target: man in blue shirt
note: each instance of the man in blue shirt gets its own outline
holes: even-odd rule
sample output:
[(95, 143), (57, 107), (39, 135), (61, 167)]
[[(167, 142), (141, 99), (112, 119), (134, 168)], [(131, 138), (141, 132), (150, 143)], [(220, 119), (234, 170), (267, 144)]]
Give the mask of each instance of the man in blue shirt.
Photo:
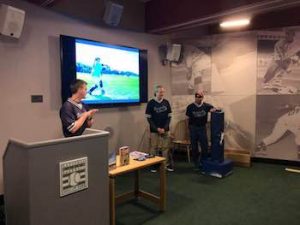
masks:
[[(199, 163), (204, 159), (208, 157), (208, 143), (206, 125), (208, 118), (208, 113), (217, 110), (213, 106), (203, 101), (204, 95), (203, 91), (197, 91), (195, 94), (195, 102), (188, 105), (186, 111), (186, 115), (188, 118), (188, 125), (190, 133), (190, 137), (192, 150), (192, 155), (193, 161), (197, 169), (199, 167)], [(201, 161), (200, 158), (200, 153), (198, 148), (198, 144), (200, 144), (201, 150)]]
[[(169, 150), (169, 126), (171, 118), (171, 107), (168, 100), (164, 99), (165, 88), (161, 85), (156, 85), (154, 93), (155, 98), (150, 100), (147, 104), (146, 111), (146, 117), (150, 126), (150, 154), (156, 155), (158, 151), (161, 151), (163, 157), (165, 157), (167, 161), (167, 171), (173, 171), (172, 164), (171, 156)], [(156, 168), (154, 168), (150, 171), (156, 172)]]
[(65, 137), (78, 136), (82, 134), (87, 127), (91, 127), (93, 123), (93, 115), (99, 110), (95, 109), (89, 110), (87, 106), (80, 101), (85, 98), (87, 90), (87, 84), (85, 81), (77, 79), (72, 83), (70, 87), (72, 95), (63, 105), (60, 110), (60, 118), (62, 123), (63, 133)]

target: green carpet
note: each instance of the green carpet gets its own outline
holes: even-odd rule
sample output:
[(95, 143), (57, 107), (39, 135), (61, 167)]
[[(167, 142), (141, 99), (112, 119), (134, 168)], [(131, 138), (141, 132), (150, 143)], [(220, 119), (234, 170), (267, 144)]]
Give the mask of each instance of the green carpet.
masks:
[[(295, 225), (300, 225), (300, 174), (287, 172), (284, 170), (285, 166), (260, 163), (254, 163), (251, 168), (243, 168), (235, 167), (233, 174), (228, 177), (221, 179), (205, 176), (193, 171), (190, 164), (182, 162), (176, 163), (175, 172), (167, 174), (167, 211), (161, 214), (155, 205), (144, 200), (138, 201), (132, 201), (118, 205), (116, 220), (117, 225), (197, 225), (201, 224), (206, 225)], [(153, 174), (147, 171), (142, 171), (141, 188), (158, 194), (158, 174)], [(133, 188), (133, 175), (129, 174), (118, 178), (116, 184), (117, 192), (122, 192)]]

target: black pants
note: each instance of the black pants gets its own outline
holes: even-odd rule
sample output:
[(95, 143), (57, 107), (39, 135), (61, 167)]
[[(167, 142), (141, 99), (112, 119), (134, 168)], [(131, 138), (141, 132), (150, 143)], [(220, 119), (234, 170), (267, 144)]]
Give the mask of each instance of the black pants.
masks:
[[(190, 133), (190, 137), (192, 150), (192, 158), (194, 163), (196, 167), (198, 167), (200, 162), (208, 157), (208, 143), (206, 126), (200, 126), (202, 127), (196, 126), (190, 126), (189, 129)], [(200, 154), (198, 146), (198, 144), (200, 144), (201, 150), (201, 156)]]

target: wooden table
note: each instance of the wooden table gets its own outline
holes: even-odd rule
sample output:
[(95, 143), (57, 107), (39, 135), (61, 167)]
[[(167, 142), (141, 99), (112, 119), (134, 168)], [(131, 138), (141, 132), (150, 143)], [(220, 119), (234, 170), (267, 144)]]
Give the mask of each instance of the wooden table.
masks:
[[(155, 203), (158, 205), (160, 210), (163, 211), (166, 209), (166, 173), (165, 169), (166, 163), (166, 159), (162, 157), (157, 156), (153, 158), (147, 159), (144, 161), (137, 161), (130, 158), (130, 164), (125, 166), (119, 166), (119, 158), (118, 155), (116, 160), (117, 166), (113, 169), (109, 170), (109, 180), (110, 202), (110, 224), (115, 225), (115, 210), (116, 204), (123, 202), (132, 198), (142, 197)], [(160, 194), (161, 195), (157, 196), (151, 193), (146, 192), (140, 189), (139, 182), (140, 170), (158, 164), (159, 164), (160, 182)], [(134, 186), (134, 190), (120, 195), (115, 197), (115, 181), (116, 177), (122, 174), (128, 173), (129, 172), (135, 172)]]

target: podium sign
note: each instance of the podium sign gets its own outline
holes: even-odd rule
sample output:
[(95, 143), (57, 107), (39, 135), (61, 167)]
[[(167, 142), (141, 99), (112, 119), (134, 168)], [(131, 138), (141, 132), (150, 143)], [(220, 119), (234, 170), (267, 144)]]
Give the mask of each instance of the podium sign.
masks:
[(60, 175), (60, 197), (62, 197), (88, 188), (88, 158), (86, 157), (82, 157), (84, 158), (80, 158), (72, 160), (61, 162), (59, 163)]

